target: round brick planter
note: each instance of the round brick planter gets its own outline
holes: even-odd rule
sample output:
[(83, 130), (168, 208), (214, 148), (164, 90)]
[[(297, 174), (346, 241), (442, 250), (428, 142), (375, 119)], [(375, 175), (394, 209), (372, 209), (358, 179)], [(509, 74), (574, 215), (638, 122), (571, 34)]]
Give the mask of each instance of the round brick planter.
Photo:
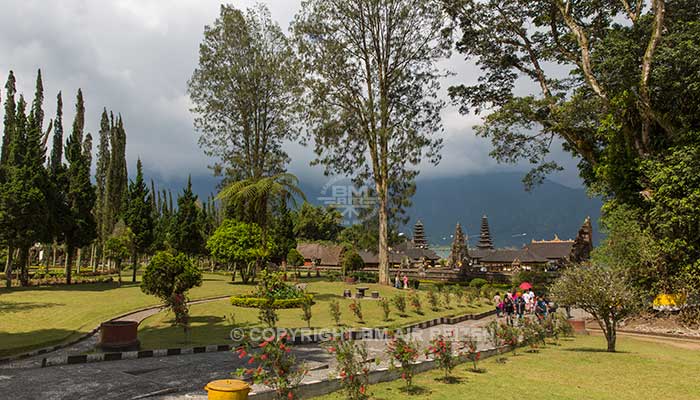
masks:
[(575, 319), (569, 319), (568, 321), (571, 326), (576, 334), (587, 334), (586, 328), (585, 325), (585, 320)]
[(101, 324), (100, 327), (100, 336), (99, 347), (105, 350), (137, 350), (139, 347), (139, 342), (137, 335), (138, 322), (134, 321), (109, 321)]

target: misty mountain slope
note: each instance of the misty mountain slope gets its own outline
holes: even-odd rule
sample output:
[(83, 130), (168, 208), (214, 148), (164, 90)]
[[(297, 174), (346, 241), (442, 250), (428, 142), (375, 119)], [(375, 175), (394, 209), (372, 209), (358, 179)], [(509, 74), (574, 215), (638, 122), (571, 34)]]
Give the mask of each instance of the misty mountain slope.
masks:
[[(574, 238), (586, 216), (591, 216), (594, 228), (594, 242), (599, 242), (598, 222), (601, 200), (589, 198), (583, 189), (574, 189), (547, 180), (531, 192), (526, 192), (521, 181), (522, 173), (491, 173), (489, 174), (439, 178), (417, 181), (417, 193), (413, 198), (413, 205), (409, 211), (411, 219), (408, 226), (402, 229), (410, 237), (413, 225), (418, 218), (423, 222), (429, 243), (450, 245), (456, 222), (460, 222), (470, 238), (470, 246), (477, 244), (482, 214), (486, 214), (489, 218), (492, 239), (497, 247), (519, 246), (533, 239), (551, 239), (555, 233), (562, 239)], [(193, 190), (203, 199), (210, 193), (216, 193), (216, 186), (220, 179), (209, 175), (192, 177)], [(321, 197), (328, 195), (329, 188), (324, 188), (325, 182), (303, 182), (299, 183), (311, 204), (322, 204)], [(181, 192), (187, 180), (187, 175), (168, 180), (155, 179), (159, 188), (171, 188), (175, 197)]]
[(519, 246), (533, 239), (551, 239), (555, 233), (562, 239), (574, 238), (579, 228), (587, 216), (591, 217), (594, 227), (594, 241), (598, 241), (600, 237), (597, 227), (597, 222), (600, 214), (601, 200), (589, 198), (583, 189), (574, 189), (547, 180), (531, 192), (526, 192), (521, 181), (523, 175), (516, 173), (496, 173), (491, 174), (462, 176), (418, 181), (416, 194), (413, 199), (413, 205), (409, 213), (412, 219), (405, 231), (408, 235), (416, 219), (421, 219), (430, 243), (448, 244), (457, 222), (461, 223), (470, 239), (470, 246), (474, 246), (478, 240), (482, 214), (488, 216), (492, 240), (496, 246)]

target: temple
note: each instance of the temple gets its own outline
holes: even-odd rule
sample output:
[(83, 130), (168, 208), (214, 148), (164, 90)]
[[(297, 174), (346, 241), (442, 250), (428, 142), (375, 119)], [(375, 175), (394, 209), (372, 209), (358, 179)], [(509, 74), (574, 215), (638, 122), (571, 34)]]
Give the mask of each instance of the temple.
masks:
[(480, 249), (493, 249), (494, 247), (492, 243), (490, 235), (490, 231), (488, 223), (488, 219), (485, 214), (482, 218), (480, 234), (479, 243), (478, 241), (477, 248)]

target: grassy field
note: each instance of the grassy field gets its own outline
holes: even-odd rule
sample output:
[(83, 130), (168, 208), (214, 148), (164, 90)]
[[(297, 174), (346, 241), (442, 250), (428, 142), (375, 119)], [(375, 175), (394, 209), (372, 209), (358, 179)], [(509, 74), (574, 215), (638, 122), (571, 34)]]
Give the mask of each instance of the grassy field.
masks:
[[(102, 322), (118, 315), (140, 308), (159, 304), (158, 298), (143, 294), (137, 284), (125, 284), (121, 287), (117, 287), (116, 283), (110, 284), (85, 284), (79, 285), (0, 289), (0, 357), (58, 343), (78, 336), (87, 332)], [(189, 296), (193, 299), (247, 292), (251, 289), (246, 286), (229, 284), (230, 277), (213, 274), (205, 274), (203, 286), (191, 290)], [(130, 276), (124, 280), (130, 281)]]
[[(546, 400), (563, 399), (593, 399), (628, 400), (651, 399), (700, 399), (700, 351), (687, 350), (663, 344), (653, 343), (626, 338), (618, 339), (619, 353), (604, 353), (605, 341), (602, 337), (584, 336), (568, 341), (562, 341), (560, 346), (550, 346), (536, 354), (520, 352), (517, 356), (507, 356), (506, 363), (498, 363), (495, 358), (484, 360), (479, 366), (485, 369), (485, 373), (477, 374), (469, 372), (466, 365), (460, 365), (453, 373), (460, 381), (450, 384), (437, 380), (443, 374), (436, 370), (418, 375), (413, 379), (417, 389), (410, 394), (403, 391), (401, 380), (370, 386), (370, 392), (374, 399), (419, 399), (438, 400), (504, 398), (525, 398)], [(338, 392), (315, 400), (339, 400), (344, 398), (343, 393)]]
[[(229, 333), (234, 326), (230, 324), (232, 313), (235, 318), (236, 326), (243, 327), (258, 326), (258, 309), (235, 307), (225, 300), (215, 302), (191, 305), (190, 309), (191, 319), (190, 339), (186, 343), (182, 329), (172, 326), (173, 314), (164, 311), (141, 322), (139, 332), (142, 348), (165, 348), (184, 344), (193, 345), (215, 344), (226, 343), (229, 339)], [(384, 323), (382, 310), (378, 301), (369, 299), (361, 300), (364, 322), (360, 324), (348, 308), (351, 300), (342, 298), (343, 289), (350, 287), (342, 282), (310, 282), (306, 290), (314, 296), (315, 303), (312, 309), (311, 327), (316, 328), (330, 328), (335, 327), (329, 312), (329, 302), (334, 299), (339, 301), (342, 314), (341, 322), (345, 327), (377, 327), (384, 326), (395, 327), (452, 314), (477, 313), (490, 310), (491, 306), (484, 304), (473, 304), (468, 306), (458, 307), (453, 299), (451, 308), (441, 307), (438, 312), (430, 312), (424, 292), (420, 291), (424, 315), (415, 314), (407, 305), (407, 317), (400, 317), (392, 304), (390, 321)], [(306, 322), (301, 319), (302, 311), (298, 309), (286, 309), (278, 311), (279, 319), (278, 326), (288, 328), (306, 327)], [(374, 284), (367, 284), (369, 291), (378, 290), (381, 296), (390, 298), (397, 293), (406, 291)]]

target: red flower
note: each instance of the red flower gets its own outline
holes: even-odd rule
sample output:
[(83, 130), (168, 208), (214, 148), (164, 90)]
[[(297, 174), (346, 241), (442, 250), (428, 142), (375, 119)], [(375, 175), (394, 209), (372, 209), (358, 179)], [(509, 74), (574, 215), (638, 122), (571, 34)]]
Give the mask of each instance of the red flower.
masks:
[(287, 398), (290, 400), (292, 400), (294, 397), (293, 392), (289, 391), (291, 392), (288, 392)]
[(364, 385), (362, 385), (359, 390), (361, 394), (363, 394), (364, 395), (366, 390)]
[(268, 355), (266, 354), (262, 354), (260, 357), (261, 360), (264, 361), (268, 359)]
[(255, 357), (251, 357), (248, 362), (249, 365), (253, 364), (255, 360)]

